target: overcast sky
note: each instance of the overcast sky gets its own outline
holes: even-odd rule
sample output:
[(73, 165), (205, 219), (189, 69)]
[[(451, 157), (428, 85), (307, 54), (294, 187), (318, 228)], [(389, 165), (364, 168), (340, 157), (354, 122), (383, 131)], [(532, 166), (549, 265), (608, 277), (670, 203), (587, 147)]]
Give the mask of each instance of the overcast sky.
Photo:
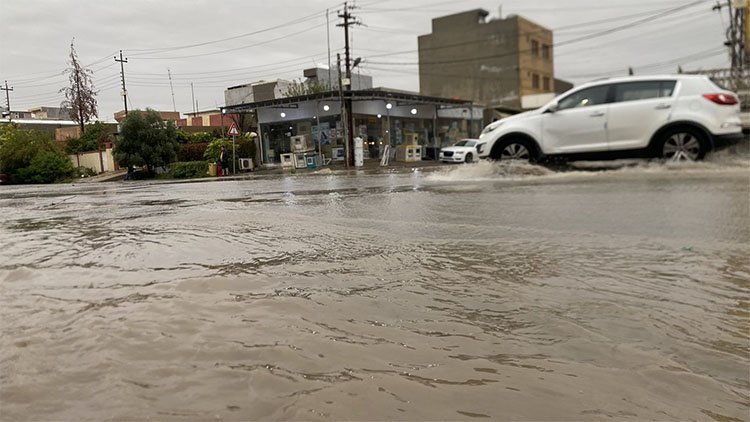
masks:
[[(63, 97), (57, 91), (68, 83), (61, 73), (66, 66), (72, 38), (82, 62), (93, 70), (101, 120), (112, 121), (114, 112), (123, 108), (119, 85), (119, 64), (112, 58), (121, 48), (127, 60), (125, 76), (132, 108), (174, 109), (167, 69), (171, 70), (177, 112), (192, 112), (191, 81), (200, 110), (223, 106), (225, 87), (261, 80), (302, 78), (302, 69), (328, 63), (326, 9), (330, 9), (330, 43), (335, 66), (335, 53), (343, 50), (343, 29), (336, 27), (336, 12), (344, 5), (333, 0), (170, 0), (131, 0), (119, 2), (96, 0), (3, 0), (0, 9), (0, 81), (6, 80), (15, 89), (10, 93), (12, 109), (23, 110), (36, 106), (58, 106)], [(554, 30), (555, 44), (554, 55), (556, 76), (577, 83), (600, 77), (626, 74), (630, 65), (640, 74), (675, 73), (678, 63), (686, 70), (729, 66), (723, 44), (727, 19), (725, 10), (720, 13), (711, 10), (716, 1), (634, 0), (566, 0), (564, 8), (559, 0), (503, 0), (502, 15), (518, 14)], [(501, 2), (484, 0), (428, 1), (424, 0), (359, 0), (354, 12), (364, 25), (353, 28), (353, 55), (364, 59), (361, 72), (373, 75), (375, 86), (418, 91), (417, 36), (429, 33), (432, 18), (476, 8), (488, 9), (493, 17), (499, 17)]]

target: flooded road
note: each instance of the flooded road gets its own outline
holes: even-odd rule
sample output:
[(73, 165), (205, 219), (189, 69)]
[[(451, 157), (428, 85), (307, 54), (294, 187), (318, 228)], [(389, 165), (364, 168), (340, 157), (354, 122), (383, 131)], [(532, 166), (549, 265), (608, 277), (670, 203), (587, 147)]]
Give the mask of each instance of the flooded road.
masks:
[(645, 163), (621, 170), (560, 172), (524, 165), (506, 166), (484, 163), (425, 172), (274, 177), (204, 183), (122, 183), (63, 186), (0, 187), (0, 415), (1, 420), (346, 420), (445, 420), (487, 418), (506, 420), (747, 420), (750, 409), (750, 160), (744, 158), (678, 166)]

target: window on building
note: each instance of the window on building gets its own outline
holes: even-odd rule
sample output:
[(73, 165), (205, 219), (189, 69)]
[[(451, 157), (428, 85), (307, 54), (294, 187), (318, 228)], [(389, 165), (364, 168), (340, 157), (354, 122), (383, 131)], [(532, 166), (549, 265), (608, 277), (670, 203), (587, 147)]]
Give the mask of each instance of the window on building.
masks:
[(545, 59), (550, 59), (550, 47), (549, 45), (543, 44), (542, 47), (542, 57)]
[(537, 89), (539, 89), (540, 85), (540, 78), (538, 74), (532, 74), (532, 88)]
[(543, 80), (543, 89), (546, 91), (550, 91), (550, 78), (548, 77), (544, 77)]
[(538, 41), (534, 40), (532, 40), (531, 43), (531, 51), (533, 56), (538, 56), (539, 54), (539, 45)]

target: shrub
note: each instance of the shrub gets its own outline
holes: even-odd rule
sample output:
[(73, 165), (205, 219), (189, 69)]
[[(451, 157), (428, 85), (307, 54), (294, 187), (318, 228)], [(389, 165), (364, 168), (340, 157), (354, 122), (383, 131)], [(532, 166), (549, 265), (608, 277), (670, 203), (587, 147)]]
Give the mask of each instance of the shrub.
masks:
[(49, 150), (47, 151), (42, 151), (35, 155), (29, 166), (18, 170), (16, 174), (17, 180), (21, 183), (51, 183), (71, 180), (74, 173), (74, 168), (68, 156), (61, 151), (57, 150)]
[(188, 143), (193, 144), (208, 144), (216, 138), (212, 133), (204, 132), (200, 132), (189, 135), (188, 139)]
[(74, 174), (74, 168), (69, 158), (53, 141), (51, 135), (31, 130), (21, 130), (12, 125), (4, 125), (0, 130), (0, 172), (7, 174), (11, 183), (51, 183), (70, 179)]
[(197, 143), (193, 144), (182, 144), (178, 147), (177, 156), (177, 161), (182, 162), (199, 161), (204, 159), (206, 157), (204, 155), (209, 144), (207, 143)]
[(172, 176), (177, 179), (185, 179), (207, 177), (208, 165), (207, 161), (192, 161), (190, 162), (182, 162), (174, 163), (172, 167)]
[[(225, 139), (217, 139), (208, 145), (204, 154), (204, 158), (210, 162), (218, 162), (221, 146), (224, 146), (229, 153), (230, 162), (232, 158), (232, 141)], [(239, 167), (238, 162), (240, 158), (255, 158), (256, 150), (255, 141), (241, 137), (235, 140), (236, 156), (237, 162), (235, 163), (238, 169)]]
[(91, 177), (97, 175), (96, 171), (88, 167), (87, 167), (80, 166), (75, 169), (75, 173), (78, 178)]

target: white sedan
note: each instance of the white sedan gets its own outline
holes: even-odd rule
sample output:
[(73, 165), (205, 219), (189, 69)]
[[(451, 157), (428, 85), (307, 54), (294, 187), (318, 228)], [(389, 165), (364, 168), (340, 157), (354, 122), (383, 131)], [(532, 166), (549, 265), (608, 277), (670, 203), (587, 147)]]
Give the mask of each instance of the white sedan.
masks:
[(455, 163), (472, 163), (479, 155), (476, 148), (478, 140), (468, 139), (463, 139), (450, 147), (444, 148), (440, 151), (439, 157), (441, 161)]

